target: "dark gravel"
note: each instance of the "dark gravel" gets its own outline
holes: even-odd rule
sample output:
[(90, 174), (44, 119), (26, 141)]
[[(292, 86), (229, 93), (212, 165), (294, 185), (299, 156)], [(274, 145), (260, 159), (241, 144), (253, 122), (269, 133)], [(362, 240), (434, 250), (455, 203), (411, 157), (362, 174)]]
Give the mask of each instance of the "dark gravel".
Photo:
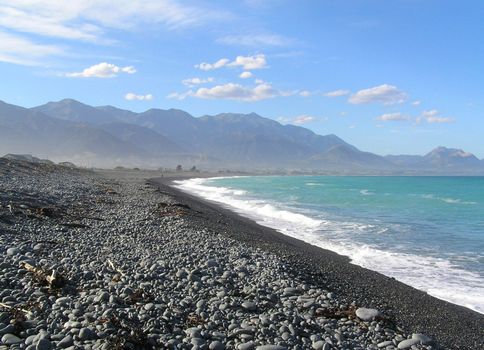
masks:
[(376, 272), (351, 264), (348, 258), (282, 234), (273, 229), (262, 226), (221, 206), (186, 193), (170, 186), (174, 178), (157, 178), (149, 181), (163, 192), (175, 197), (178, 201), (191, 207), (190, 218), (194, 225), (209, 228), (231, 238), (274, 253), (282, 257), (294, 274), (303, 275), (308, 282), (331, 290), (350, 304), (363, 305), (382, 310), (397, 324), (409, 332), (426, 334), (437, 340), (439, 344), (450, 349), (484, 349), (484, 316), (470, 309), (438, 299), (405, 284)]

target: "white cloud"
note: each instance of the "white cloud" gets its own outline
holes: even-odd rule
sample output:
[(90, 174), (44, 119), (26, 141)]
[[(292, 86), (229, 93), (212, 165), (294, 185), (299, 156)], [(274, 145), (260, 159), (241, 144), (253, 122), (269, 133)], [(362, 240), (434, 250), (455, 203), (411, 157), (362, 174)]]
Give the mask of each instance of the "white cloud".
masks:
[(444, 117), (440, 114), (438, 110), (434, 109), (426, 111), (424, 111), (416, 120), (417, 124), (422, 122), (425, 121), (428, 123), (451, 123), (455, 121), (453, 118), (449, 117)]
[(276, 97), (279, 96), (286, 96), (286, 93), (273, 88), (271, 84), (265, 82), (254, 87), (245, 86), (233, 83), (228, 83), (223, 85), (219, 85), (209, 88), (200, 88), (195, 91), (190, 90), (184, 93), (173, 93), (167, 96), (169, 98), (179, 99), (181, 100), (189, 96), (204, 99), (210, 99), (235, 100), (249, 102), (253, 102)]
[(267, 47), (271, 46), (276, 47), (283, 47), (288, 46), (292, 44), (293, 40), (276, 34), (247, 34), (245, 35), (228, 35), (217, 39), (217, 43), (228, 45), (238, 46), (253, 47), (257, 48), (262, 47)]
[(213, 82), (214, 80), (214, 78), (213, 77), (209, 77), (205, 79), (204, 78), (200, 78), (196, 77), (194, 78), (185, 79), (181, 82), (185, 85), (189, 87), (193, 87), (197, 85)]
[[(63, 23), (69, 16), (66, 12), (64, 17), (57, 9), (57, 13), (51, 12), (50, 14), (44, 13), (41, 15), (23, 7), (22, 2), (18, 1), (14, 6), (0, 6), (0, 26), (14, 30), (19, 32), (40, 34), (44, 36), (87, 41), (95, 41), (101, 31), (99, 27), (94, 25), (81, 25), (77, 27)], [(50, 8), (48, 2), (46, 2), (46, 8)]]
[(280, 95), (280, 92), (273, 88), (270, 84), (266, 83), (258, 85), (252, 88), (243, 86), (238, 84), (229, 83), (224, 85), (220, 85), (210, 88), (201, 88), (196, 91), (193, 96), (206, 99), (229, 99), (245, 101), (257, 101), (275, 97)]
[(203, 62), (199, 64), (195, 65), (195, 68), (206, 71), (213, 70), (226, 66), (230, 61), (231, 60), (224, 58), (221, 59), (212, 64), (204, 62)]
[(0, 25), (18, 32), (32, 33), (38, 35), (76, 40), (91, 41), (97, 41), (107, 28), (111, 28), (125, 30), (130, 29), (146, 24), (162, 24), (171, 29), (200, 24), (217, 18), (221, 19), (229, 14), (219, 11), (215, 12), (211, 9), (185, 5), (176, 0), (146, 0), (142, 1), (120, 0), (98, 0), (94, 1), (80, 0), (70, 0), (61, 4), (56, 0), (3, 0), (0, 6)]
[(293, 123), (299, 125), (305, 124), (313, 121), (316, 120), (316, 117), (308, 115), (301, 115), (294, 118)]
[(381, 103), (385, 105), (389, 105), (394, 104), (401, 103), (405, 102), (407, 98), (407, 94), (400, 90), (396, 86), (385, 84), (382, 85), (362, 90), (357, 92), (350, 97), (348, 101), (353, 104)]
[(188, 91), (184, 93), (174, 92), (167, 95), (166, 98), (171, 99), (183, 100), (187, 97), (192, 95), (191, 94), (194, 92), (191, 90)]
[(81, 72), (67, 73), (66, 76), (69, 77), (73, 77), (88, 78), (92, 77), (101, 78), (109, 78), (116, 77), (119, 73), (123, 73), (132, 74), (136, 73), (136, 69), (132, 66), (121, 67), (105, 62), (103, 62), (92, 66), (85, 69)]
[(421, 105), (421, 101), (417, 100), (415, 102), (414, 100), (411, 104), (414, 106), (420, 106)]
[(230, 60), (226, 58), (219, 59), (219, 60), (213, 63), (209, 63), (203, 62), (194, 66), (197, 68), (206, 71), (218, 69), (224, 67), (242, 67), (245, 71), (257, 69), (266, 68), (266, 59), (264, 54), (259, 54), (251, 56), (237, 56), (234, 61), (230, 62)]
[(8, 34), (0, 31), (0, 61), (5, 62), (26, 65), (41, 65), (40, 61), (46, 57), (53, 55), (58, 55), (63, 54), (64, 50), (60, 46), (38, 44), (24, 38), (17, 36)]
[(230, 66), (239, 66), (243, 67), (244, 70), (250, 70), (266, 68), (266, 63), (267, 65), (266, 59), (264, 54), (256, 54), (258, 55), (248, 56), (237, 56), (235, 60), (227, 65)]
[(301, 91), (300, 90), (299, 95), (303, 97), (307, 97), (311, 96), (311, 92), (307, 90), (302, 90), (304, 91)]
[(132, 93), (128, 93), (125, 95), (125, 99), (131, 101), (136, 100), (140, 100), (140, 101), (144, 100), (149, 101), (153, 99), (153, 94), (139, 95)]
[(376, 118), (377, 120), (386, 122), (387, 121), (406, 121), (410, 120), (410, 117), (399, 112), (395, 112), (397, 113), (387, 113), (380, 116)]
[(348, 90), (340, 89), (338, 90), (330, 91), (323, 94), (323, 96), (330, 97), (338, 97), (347, 95), (351, 92)]
[[(146, 0), (142, 1), (122, 0), (71, 0), (67, 1), (51, 0), (1, 0), (0, 5), (0, 27), (5, 32), (0, 34), (0, 60), (5, 62), (29, 65), (45, 65), (48, 57), (64, 55), (73, 48), (54, 46), (50, 43), (41, 43), (47, 39), (56, 38), (65, 40), (89, 42), (100, 44), (111, 44), (117, 41), (109, 37), (109, 33), (113, 31), (132, 31), (149, 26), (163, 26), (170, 30), (210, 23), (214, 21), (225, 21), (233, 16), (229, 13), (219, 9), (213, 10), (199, 3), (188, 5), (179, 0)], [(10, 45), (13, 37), (26, 44)], [(2, 40), (5, 35), (11, 36), (8, 41)], [(35, 35), (35, 43), (30, 35)]]
[(238, 76), (243, 79), (251, 78), (253, 75), (254, 74), (248, 71), (245, 71), (243, 72)]

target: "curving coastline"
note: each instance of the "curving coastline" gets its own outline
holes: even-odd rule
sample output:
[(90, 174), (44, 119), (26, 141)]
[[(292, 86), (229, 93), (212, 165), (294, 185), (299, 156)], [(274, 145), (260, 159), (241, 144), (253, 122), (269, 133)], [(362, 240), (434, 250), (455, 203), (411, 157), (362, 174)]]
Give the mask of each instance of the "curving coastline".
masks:
[[(205, 224), (213, 226), (217, 230), (223, 230), (225, 235), (258, 248), (262, 248), (281, 256), (298, 272), (304, 271), (306, 278), (313, 283), (325, 286), (347, 301), (382, 309), (408, 331), (425, 333), (438, 339), (439, 343), (449, 349), (476, 349), (484, 346), (484, 315), (464, 307), (438, 299), (398, 281), (373, 271), (351, 264), (348, 258), (285, 235), (273, 229), (260, 225), (221, 206), (173, 187), (173, 182), (181, 178), (172, 178), (150, 179), (151, 182), (167, 193), (186, 203), (203, 215)], [(198, 220), (195, 216), (192, 220)]]
[(126, 170), (89, 171), (63, 166), (0, 159), (0, 349), (175, 349), (325, 349), (482, 349), (484, 315), (439, 300), (377, 273), (350, 264), (347, 258), (283, 235), (213, 204), (182, 192), (170, 186), (172, 178), (157, 178), (158, 172)]

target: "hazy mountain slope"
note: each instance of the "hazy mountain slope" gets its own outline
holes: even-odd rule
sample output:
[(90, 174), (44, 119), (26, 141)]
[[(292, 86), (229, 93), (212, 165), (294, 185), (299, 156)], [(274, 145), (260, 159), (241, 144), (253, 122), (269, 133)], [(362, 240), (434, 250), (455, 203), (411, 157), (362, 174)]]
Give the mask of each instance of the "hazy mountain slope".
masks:
[(391, 155), (384, 157), (388, 160), (402, 167), (403, 168), (429, 171), (436, 170), (443, 172), (453, 172), (484, 171), (484, 161), (480, 160), (474, 155), (459, 149), (448, 148), (440, 146), (434, 149), (425, 155), (421, 156), (415, 155), (411, 156), (407, 155)]
[(109, 113), (113, 118), (113, 120), (126, 122), (127, 123), (131, 123), (135, 120), (138, 115), (139, 114), (128, 110), (121, 109), (113, 106), (107, 105), (109, 106), (99, 106), (94, 108), (98, 109), (104, 113)]
[(484, 174), (484, 161), (462, 150), (439, 147), (423, 156), (395, 155), (383, 156), (361, 151), (332, 134), (323, 136), (299, 126), (281, 124), (274, 120), (262, 117), (254, 113), (248, 114), (226, 113), (196, 118), (184, 111), (175, 109), (150, 109), (140, 114), (110, 106), (92, 107), (69, 98), (58, 102), (51, 102), (29, 110), (4, 103), (0, 104), (0, 153), (28, 153), (45, 157), (59, 155), (89, 155), (122, 162), (128, 159), (135, 159), (137, 163), (154, 165), (186, 163), (212, 167), (247, 169), (276, 169), (284, 168), (344, 172), (430, 174)]
[[(394, 164), (382, 157), (369, 152), (363, 152), (346, 145), (337, 145), (332, 147), (325, 152), (317, 155), (310, 158), (310, 162), (317, 164), (317, 167), (321, 169), (336, 169), (359, 170), (363, 169), (386, 170), (391, 170), (397, 167)], [(308, 161), (306, 164), (310, 164)]]
[(305, 128), (289, 125), (283, 125), (273, 120), (262, 117), (254, 113), (244, 114), (225, 113), (212, 116), (205, 116), (198, 119), (203, 123), (202, 129), (207, 133), (205, 146), (206, 151), (225, 158), (235, 155), (245, 160), (267, 164), (280, 164), (285, 161), (287, 165), (295, 166), (301, 159), (307, 158), (324, 151), (336, 145), (345, 145), (357, 149), (333, 135), (320, 136)]
[[(72, 100), (63, 100), (36, 107), (36, 110), (44, 111), (51, 116), (66, 119), (82, 121), (95, 124), (104, 124), (103, 129), (109, 131), (106, 125), (119, 122), (134, 124), (142, 127), (149, 128), (180, 146), (187, 151), (198, 155), (215, 157), (232, 164), (250, 162), (259, 166), (270, 165), (280, 166), (293, 165), (300, 160), (323, 152), (336, 145), (345, 145), (351, 148), (356, 149), (334, 135), (322, 136), (302, 127), (281, 124), (273, 120), (262, 117), (254, 113), (248, 114), (225, 113), (214, 116), (207, 116), (196, 118), (184, 111), (173, 109), (166, 110), (158, 109), (151, 109), (142, 113), (136, 113), (109, 106), (98, 107), (94, 108)], [(143, 138), (132, 135), (128, 138), (118, 130), (113, 130), (111, 133), (144, 149), (157, 149), (163, 141), (156, 141), (153, 133), (145, 141), (151, 145), (142, 146)], [(101, 123), (100, 120), (110, 120), (106, 123)], [(141, 129), (137, 129), (137, 133), (141, 133)]]
[(423, 161), (423, 156), (415, 155), (388, 155), (384, 157), (384, 158), (393, 163), (399, 166), (406, 167), (410, 167), (421, 166)]
[(472, 154), (464, 151), (460, 149), (456, 149), (448, 148), (440, 146), (436, 148), (427, 154), (423, 157), (426, 163), (433, 166), (442, 167), (478, 167), (482, 164), (480, 160)]
[(118, 117), (107, 111), (93, 107), (72, 99), (66, 99), (56, 102), (50, 102), (46, 104), (32, 108), (32, 110), (37, 111), (54, 118), (76, 122), (87, 123), (95, 125), (103, 124), (118, 121)]
[(104, 131), (85, 124), (80, 124), (49, 117), (36, 110), (32, 110), (0, 102), (0, 153), (23, 153), (41, 156), (68, 156), (84, 154), (88, 154), (103, 157), (126, 157), (130, 156), (139, 157), (147, 156), (147, 153), (133, 145), (120, 140)]
[(123, 141), (127, 142), (154, 155), (176, 154), (187, 153), (184, 149), (165, 137), (151, 129), (144, 127), (132, 124), (117, 122), (106, 124), (98, 126), (103, 130)]

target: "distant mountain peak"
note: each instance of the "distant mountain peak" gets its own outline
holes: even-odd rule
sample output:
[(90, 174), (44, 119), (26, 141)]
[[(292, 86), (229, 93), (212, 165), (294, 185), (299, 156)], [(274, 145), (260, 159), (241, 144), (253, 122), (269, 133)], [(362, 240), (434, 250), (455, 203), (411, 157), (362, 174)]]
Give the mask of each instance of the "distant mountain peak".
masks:
[(462, 149), (448, 148), (443, 146), (439, 146), (434, 149), (425, 156), (426, 157), (443, 157), (464, 158), (473, 158), (478, 159), (472, 153), (463, 151)]
[(256, 113), (223, 113), (196, 118), (181, 109), (152, 109), (139, 113), (108, 106), (94, 107), (72, 99), (68, 98), (29, 109), (0, 102), (0, 153), (28, 153), (38, 156), (54, 156), (69, 160), (77, 157), (93, 164), (124, 164), (128, 162), (147, 165), (166, 166), (186, 162), (215, 169), (219, 167), (237, 169), (301, 169), (313, 171), (325, 171), (348, 174), (361, 172), (368, 173), (480, 174), (484, 174), (484, 162), (477, 159), (473, 154), (462, 150), (440, 146), (423, 156), (381, 156), (360, 150), (333, 134), (320, 135), (299, 125), (284, 125), (273, 119), (263, 117)]

